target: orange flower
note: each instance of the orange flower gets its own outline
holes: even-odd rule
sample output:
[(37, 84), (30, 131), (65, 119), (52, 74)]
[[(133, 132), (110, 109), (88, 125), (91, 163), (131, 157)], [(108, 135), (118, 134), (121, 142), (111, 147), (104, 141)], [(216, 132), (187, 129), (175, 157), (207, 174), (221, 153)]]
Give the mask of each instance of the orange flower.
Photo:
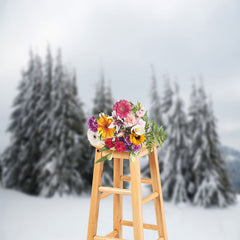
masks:
[(99, 125), (98, 130), (100, 133), (103, 139), (104, 138), (112, 138), (114, 134), (115, 130), (115, 126), (114, 128), (109, 128), (110, 125), (113, 121), (113, 119), (107, 119), (108, 115), (104, 115), (100, 117), (97, 121), (98, 125)]

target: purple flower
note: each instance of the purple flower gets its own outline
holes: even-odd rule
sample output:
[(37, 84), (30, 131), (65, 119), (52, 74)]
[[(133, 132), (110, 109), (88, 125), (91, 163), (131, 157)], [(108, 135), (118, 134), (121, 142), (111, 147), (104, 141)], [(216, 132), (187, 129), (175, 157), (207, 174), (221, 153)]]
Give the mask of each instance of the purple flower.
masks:
[(96, 120), (96, 117), (95, 116), (91, 116), (88, 120), (88, 125), (89, 129), (93, 132), (97, 132), (97, 130), (99, 126)]
[(133, 144), (132, 146), (132, 150), (135, 152), (139, 152), (141, 147), (141, 145), (137, 145)]
[(125, 145), (125, 150), (123, 151), (128, 152), (129, 152), (129, 146)]
[(131, 145), (130, 138), (130, 136), (128, 134), (125, 138), (125, 142), (129, 147)]

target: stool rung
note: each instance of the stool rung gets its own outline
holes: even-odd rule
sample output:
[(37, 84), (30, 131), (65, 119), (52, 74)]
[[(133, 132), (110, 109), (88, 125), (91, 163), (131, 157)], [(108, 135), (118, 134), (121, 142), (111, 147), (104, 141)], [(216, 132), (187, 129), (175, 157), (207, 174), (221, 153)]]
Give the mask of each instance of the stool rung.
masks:
[(100, 200), (101, 200), (113, 194), (111, 193), (105, 192), (101, 194), (100, 195)]
[[(141, 183), (150, 184), (152, 184), (152, 179), (146, 178), (141, 178)], [(124, 181), (131, 182), (131, 177), (129, 176), (121, 176), (121, 181)]]
[(115, 236), (119, 233), (118, 232), (114, 230), (115, 231), (113, 231), (110, 233), (104, 236), (107, 237), (113, 237), (111, 238), (117, 237)]
[(118, 188), (106, 187), (101, 186), (100, 188), (99, 186), (99, 192), (103, 192), (115, 194), (122, 194), (131, 195), (131, 190), (127, 189)]
[(159, 196), (158, 192), (153, 192), (153, 193), (146, 197), (142, 199), (142, 205), (143, 205), (152, 200), (158, 197)]
[[(158, 231), (159, 229), (157, 225), (149, 224), (147, 224), (143, 223), (143, 228), (151, 230), (155, 230)], [(126, 226), (134, 227), (133, 226), (133, 222), (131, 221), (121, 220), (120, 224)], [(159, 239), (161, 240), (161, 238)]]
[(122, 239), (118, 238), (106, 237), (96, 236), (95, 235), (94, 240), (125, 240), (127, 239)]

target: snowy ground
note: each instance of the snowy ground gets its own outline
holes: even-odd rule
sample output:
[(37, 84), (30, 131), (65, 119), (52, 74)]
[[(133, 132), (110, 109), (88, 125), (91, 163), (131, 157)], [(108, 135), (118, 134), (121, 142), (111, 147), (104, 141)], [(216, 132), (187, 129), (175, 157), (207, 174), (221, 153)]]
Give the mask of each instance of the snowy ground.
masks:
[[(28, 196), (14, 191), (0, 189), (0, 240), (86, 240), (90, 199), (90, 196), (80, 197), (69, 197), (61, 198), (57, 197), (50, 199), (37, 198)], [(237, 204), (226, 209), (215, 209), (207, 210), (186, 205), (180, 205), (176, 206), (171, 203), (165, 203), (165, 210), (168, 234), (169, 240), (240, 240), (240, 195)], [(99, 235), (103, 235), (112, 231), (112, 197), (101, 200), (98, 233)], [(155, 215), (153, 202), (149, 202), (143, 207), (144, 222), (149, 223), (155, 223)], [(131, 200), (130, 196), (124, 196), (123, 205), (124, 203), (124, 219), (131, 220)], [(132, 227), (123, 227), (124, 239), (133, 239)], [(145, 229), (145, 239), (150, 240), (157, 239), (157, 232)], [(148, 194), (145, 188), (144, 197)]]

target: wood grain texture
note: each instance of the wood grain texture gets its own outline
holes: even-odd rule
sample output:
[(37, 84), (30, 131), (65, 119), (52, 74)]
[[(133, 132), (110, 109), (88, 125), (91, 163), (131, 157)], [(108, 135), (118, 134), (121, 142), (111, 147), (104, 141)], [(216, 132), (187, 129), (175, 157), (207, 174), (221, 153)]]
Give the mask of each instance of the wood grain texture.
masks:
[(96, 236), (95, 235), (94, 240), (125, 240), (127, 239), (122, 239), (118, 238), (106, 237)]
[(104, 236), (106, 237), (110, 237), (115, 238), (117, 235), (118, 234), (117, 231), (112, 231), (112, 232)]
[(132, 201), (133, 222), (134, 239), (137, 240), (142, 240), (144, 239), (143, 226), (142, 204), (141, 182), (140, 169), (140, 157), (138, 156), (135, 160), (134, 162), (130, 162), (130, 169), (131, 181)]
[(115, 194), (123, 194), (130, 195), (132, 194), (131, 191), (132, 190), (119, 188), (108, 187), (102, 186), (100, 187), (99, 188), (99, 192), (103, 192)]
[[(158, 226), (156, 225), (143, 223), (143, 228), (146, 229), (158, 231)], [(121, 223), (122, 225), (126, 226), (133, 227), (133, 222), (131, 221), (122, 220)]]
[[(121, 220), (123, 215), (123, 203), (122, 194), (114, 194), (113, 197), (113, 230), (116, 231), (117, 231), (117, 233), (116, 237), (121, 238), (122, 238), (122, 226), (120, 223)], [(121, 180), (121, 178), (123, 174), (123, 159), (115, 158), (114, 159), (113, 186), (114, 188), (118, 188), (122, 189), (123, 187), (123, 183)]]
[(158, 159), (156, 146), (154, 148), (150, 155), (149, 154), (149, 159), (150, 171), (152, 180), (152, 184), (153, 192), (158, 192), (159, 194), (159, 196), (158, 197), (154, 199), (154, 203), (155, 207), (156, 217), (158, 228), (158, 234), (160, 239), (162, 238), (165, 240), (167, 240), (167, 236), (166, 225), (164, 210), (162, 194), (161, 183), (160, 176)]
[[(128, 158), (128, 153), (119, 153), (115, 152), (114, 158), (113, 181), (113, 187), (101, 186), (102, 182), (103, 162), (98, 163), (94, 165), (91, 201), (90, 206), (87, 240), (105, 240), (109, 239), (122, 240), (122, 226), (129, 226), (133, 227), (134, 235), (134, 240), (144, 240), (144, 234), (143, 229), (156, 230), (159, 236), (157, 240), (167, 240), (167, 235), (164, 211), (161, 184), (156, 146), (155, 144), (149, 156), (149, 163), (151, 175), (151, 179), (141, 178), (140, 159), (141, 156), (148, 154), (147, 148), (143, 148), (137, 157), (134, 162), (130, 162), (130, 176), (123, 176), (123, 162), (124, 158)], [(98, 218), (100, 199), (103, 199), (113, 193), (113, 231), (105, 236), (96, 236), (97, 230)], [(157, 225), (143, 223), (142, 205), (152, 200), (154, 200), (155, 209), (156, 215)], [(122, 194), (132, 195), (132, 203), (133, 221), (127, 221), (122, 219), (124, 214), (122, 212), (123, 204)], [(153, 193), (142, 199), (141, 187), (141, 183), (152, 184)], [(109, 153), (109, 151), (98, 152), (100, 151), (96, 147), (95, 156), (95, 162), (103, 156)], [(131, 182), (131, 189), (123, 189), (123, 181)]]
[(158, 197), (159, 195), (159, 193), (157, 192), (153, 192), (153, 193), (142, 199), (142, 205), (143, 205), (152, 200)]
[[(94, 165), (93, 179), (92, 184), (91, 199), (89, 216), (87, 240), (93, 240), (95, 235), (96, 235), (97, 231), (98, 218), (99, 210), (100, 197), (100, 193), (98, 190), (102, 183), (102, 179), (103, 165), (104, 162), (100, 162), (100, 163)], [(95, 162), (102, 157), (102, 156), (101, 152), (98, 152), (96, 148), (95, 153)]]
[[(141, 178), (141, 183), (150, 184), (152, 184), (152, 180), (148, 178)], [(124, 181), (131, 182), (131, 177), (129, 176), (122, 176), (121, 179), (121, 181)]]
[(101, 200), (113, 194), (111, 193), (103, 192), (105, 193), (100, 194), (100, 200)]

